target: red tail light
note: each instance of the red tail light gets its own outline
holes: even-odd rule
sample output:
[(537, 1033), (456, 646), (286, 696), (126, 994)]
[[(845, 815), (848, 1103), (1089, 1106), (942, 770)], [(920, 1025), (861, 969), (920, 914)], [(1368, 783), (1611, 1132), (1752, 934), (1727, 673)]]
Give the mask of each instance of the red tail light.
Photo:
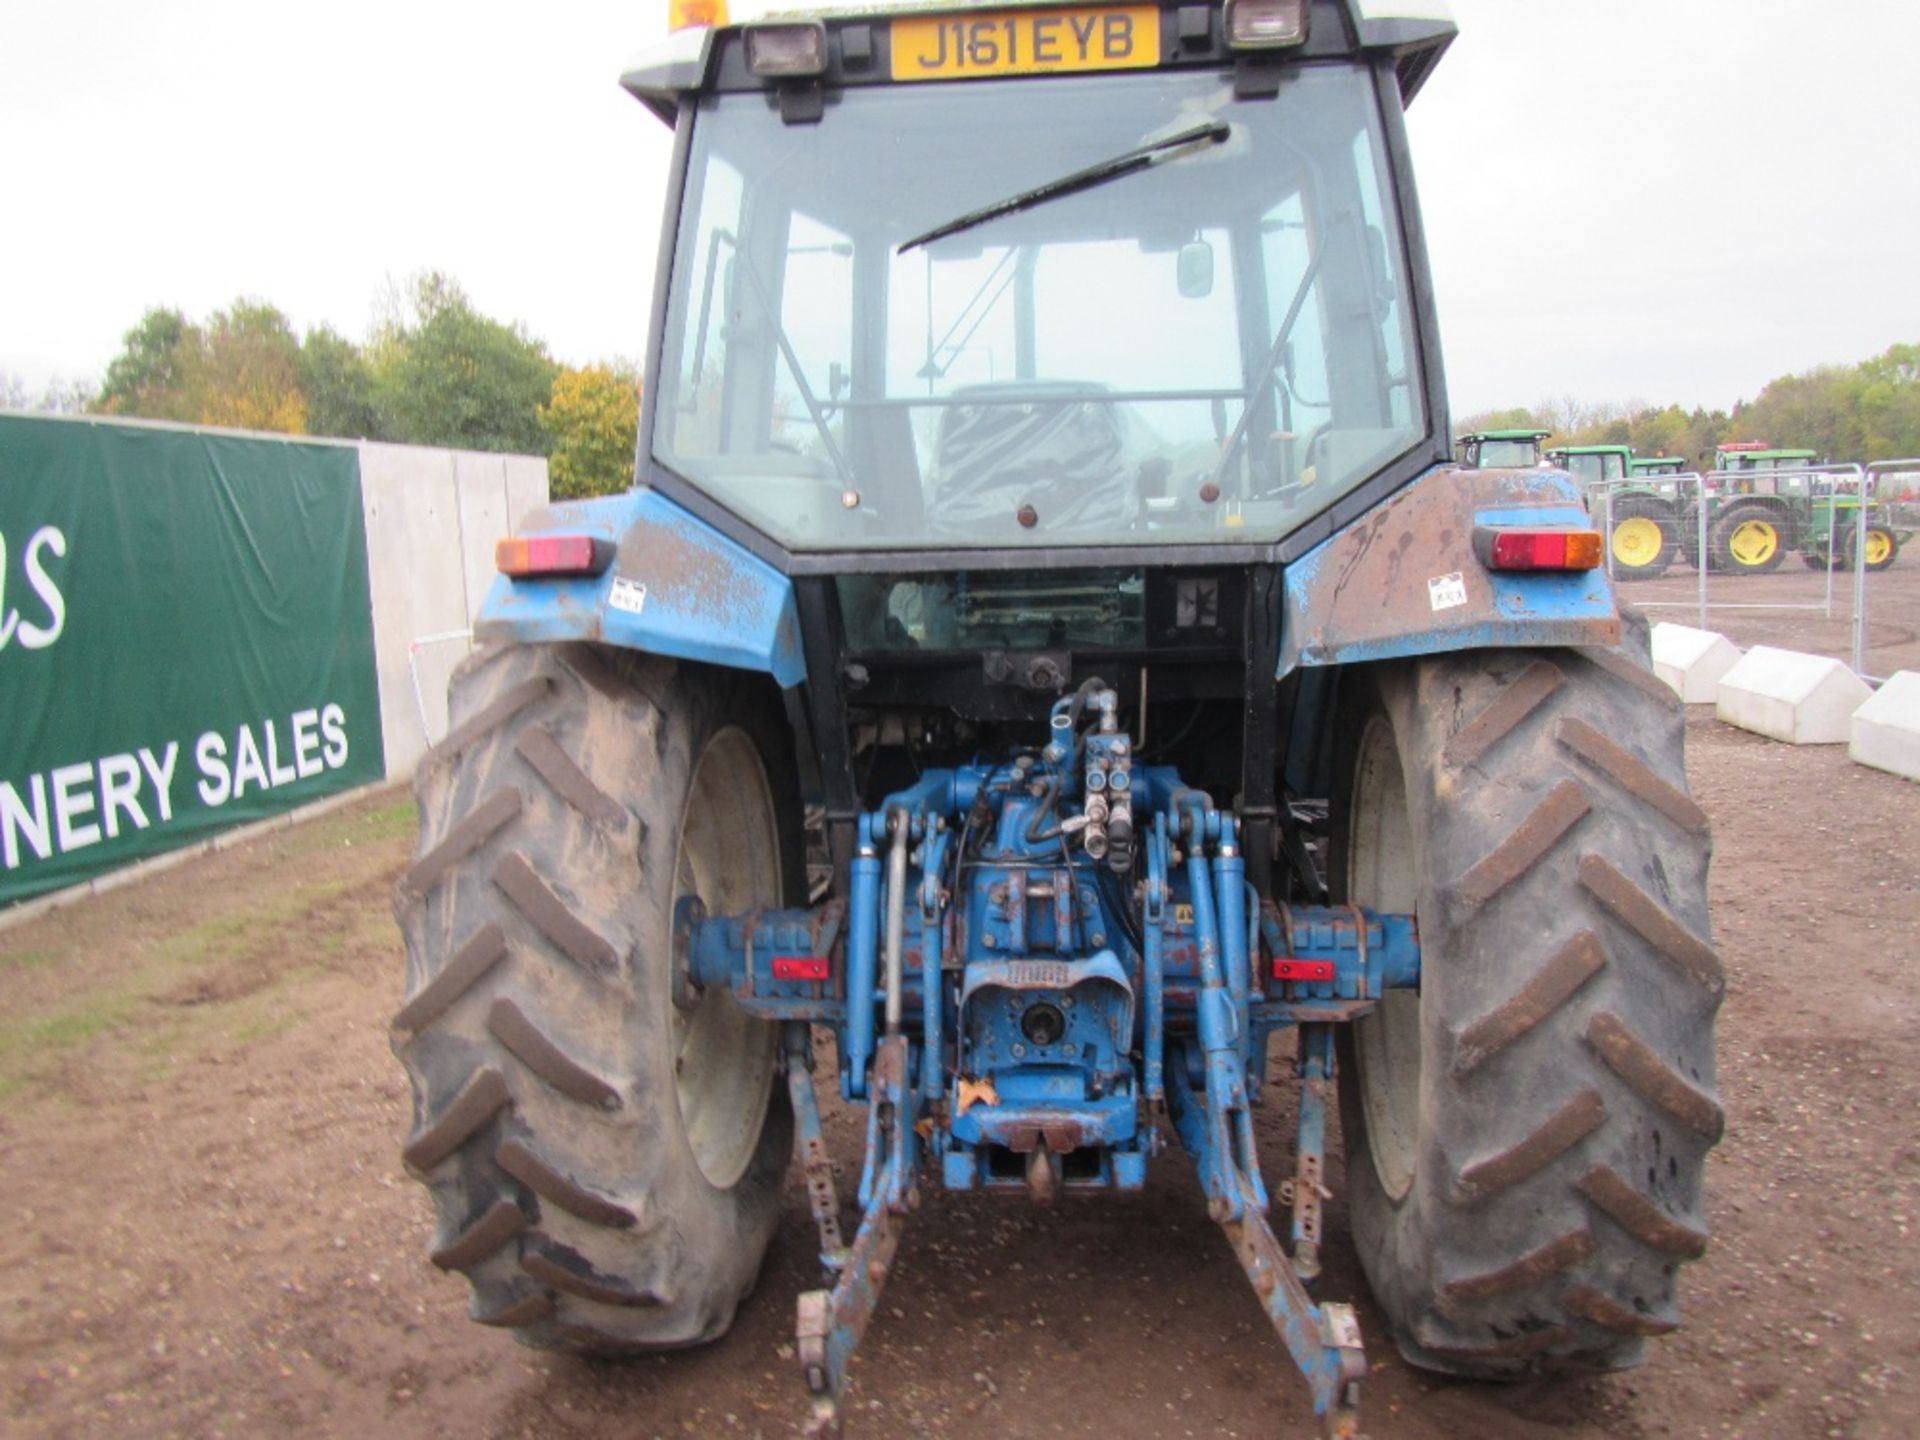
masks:
[(1602, 562), (1602, 536), (1595, 530), (1563, 528), (1530, 528), (1479, 526), (1474, 531), (1475, 554), (1488, 569), (1496, 571), (1578, 571), (1598, 568)]
[(611, 562), (615, 548), (609, 540), (581, 535), (533, 535), (501, 539), (496, 546), (496, 567), (501, 574), (516, 578), (592, 577), (602, 574)]

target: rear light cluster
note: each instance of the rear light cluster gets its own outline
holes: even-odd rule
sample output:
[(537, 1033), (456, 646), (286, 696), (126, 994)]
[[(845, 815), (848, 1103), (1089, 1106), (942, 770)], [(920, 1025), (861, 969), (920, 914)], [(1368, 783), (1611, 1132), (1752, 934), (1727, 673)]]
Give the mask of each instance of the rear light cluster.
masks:
[(1596, 530), (1559, 527), (1512, 527), (1478, 526), (1473, 534), (1476, 555), (1489, 570), (1507, 572), (1546, 571), (1578, 571), (1598, 568), (1602, 562), (1602, 537)]
[(496, 567), (501, 574), (516, 578), (554, 578), (599, 576), (609, 567), (615, 551), (613, 543), (603, 538), (581, 535), (534, 535), (504, 538), (496, 543)]

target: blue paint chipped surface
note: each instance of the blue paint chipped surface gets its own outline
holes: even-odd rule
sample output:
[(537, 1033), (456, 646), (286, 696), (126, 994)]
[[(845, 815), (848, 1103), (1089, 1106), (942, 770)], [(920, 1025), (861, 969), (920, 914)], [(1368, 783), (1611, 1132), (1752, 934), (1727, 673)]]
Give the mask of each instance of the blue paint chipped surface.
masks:
[(477, 638), (517, 643), (592, 640), (623, 648), (770, 674), (782, 687), (791, 688), (805, 679), (797, 612), (790, 579), (656, 492), (637, 490), (621, 496), (556, 505), (527, 519), (520, 532), (590, 534), (616, 542), (617, 557), (605, 576), (584, 579), (519, 581), (497, 576), (476, 619)]
[[(1328, 666), (1488, 647), (1536, 647), (1617, 643), (1619, 610), (1604, 572), (1501, 574), (1488, 571), (1472, 552), (1475, 526), (1591, 526), (1577, 484), (1554, 471), (1464, 471), (1442, 466), (1421, 477), (1382, 506), (1365, 513), (1285, 571), (1280, 676), (1300, 667)], [(1457, 575), (1466, 603), (1435, 608), (1435, 585), (1444, 595)]]

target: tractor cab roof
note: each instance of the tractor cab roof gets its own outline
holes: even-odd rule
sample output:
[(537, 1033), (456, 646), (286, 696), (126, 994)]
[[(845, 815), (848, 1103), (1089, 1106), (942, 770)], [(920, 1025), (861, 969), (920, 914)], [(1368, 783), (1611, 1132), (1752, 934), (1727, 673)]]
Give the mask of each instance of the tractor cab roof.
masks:
[(1509, 428), (1507, 429), (1493, 429), (1463, 434), (1459, 438), (1462, 443), (1475, 443), (1489, 441), (1516, 441), (1521, 442), (1542, 440), (1550, 434), (1550, 430), (1522, 428)]
[(1548, 451), (1549, 456), (1576, 455), (1613, 455), (1632, 456), (1631, 447), (1626, 445), (1605, 444), (1601, 445), (1576, 445), (1557, 447)]
[(1813, 449), (1768, 448), (1763, 445), (1743, 443), (1717, 446), (1716, 465), (1724, 469), (1753, 468), (1781, 468), (1788, 463), (1802, 465), (1811, 464), (1819, 453)]
[[(974, 0), (970, 3), (908, 2), (823, 6), (760, 16), (743, 23), (681, 28), (633, 59), (622, 76), (622, 85), (669, 125), (685, 96), (718, 91), (760, 90), (777, 99), (791, 119), (819, 119), (821, 92), (848, 86), (980, 76), (1032, 77), (1110, 67), (1030, 56), (1025, 61), (923, 76), (902, 73), (906, 45), (894, 45), (896, 28), (946, 16), (980, 19), (1036, 10), (1035, 0)], [(1305, 35), (1284, 46), (1253, 38), (1237, 42), (1229, 31), (1232, 0), (1138, 0), (1128, 5), (1099, 0), (1091, 5), (1047, 5), (1062, 17), (1111, 14), (1135, 21), (1154, 11), (1161, 42), (1147, 60), (1128, 59), (1130, 68), (1168, 68), (1232, 64), (1240, 71), (1270, 74), (1274, 62), (1369, 53), (1392, 57), (1404, 101), (1411, 101), (1457, 32), (1447, 0), (1299, 0)], [(766, 37), (757, 53), (749, 37)]]

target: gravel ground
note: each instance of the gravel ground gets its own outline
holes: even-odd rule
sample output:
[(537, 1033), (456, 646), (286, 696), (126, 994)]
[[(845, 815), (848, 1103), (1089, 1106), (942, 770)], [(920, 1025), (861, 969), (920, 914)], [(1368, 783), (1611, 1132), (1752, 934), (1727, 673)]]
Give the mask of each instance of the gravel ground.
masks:
[[(1758, 576), (1709, 575), (1707, 627), (1725, 634), (1743, 649), (1762, 644), (1826, 655), (1851, 663), (1854, 574), (1849, 570), (1813, 571), (1791, 554), (1775, 572)], [(1866, 575), (1864, 659), (1865, 673), (1884, 677), (1899, 669), (1920, 669), (1920, 540), (1920, 536), (1888, 569)], [(1621, 597), (1646, 607), (1650, 619), (1698, 626), (1698, 573), (1679, 566), (1657, 580), (1621, 586)]]

